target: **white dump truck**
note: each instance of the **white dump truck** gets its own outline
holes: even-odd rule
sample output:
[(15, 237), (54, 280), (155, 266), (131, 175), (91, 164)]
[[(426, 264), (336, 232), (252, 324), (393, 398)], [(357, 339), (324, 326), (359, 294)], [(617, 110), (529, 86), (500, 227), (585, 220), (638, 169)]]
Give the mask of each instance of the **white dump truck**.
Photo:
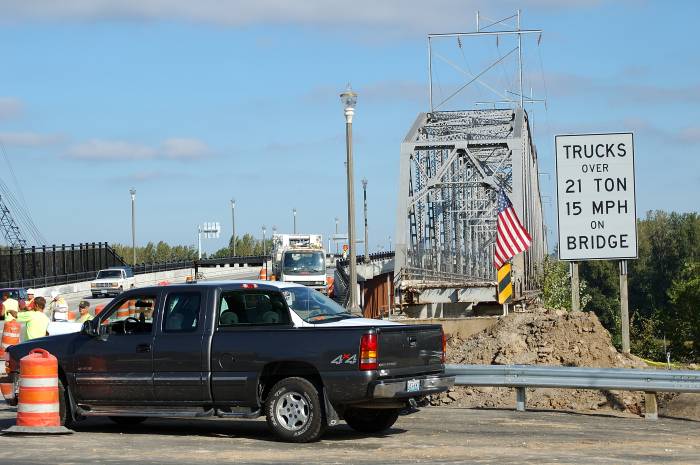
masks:
[(327, 294), (325, 253), (321, 234), (274, 234), (273, 239), (273, 272), (278, 281), (298, 283), (315, 289), (325, 294)]

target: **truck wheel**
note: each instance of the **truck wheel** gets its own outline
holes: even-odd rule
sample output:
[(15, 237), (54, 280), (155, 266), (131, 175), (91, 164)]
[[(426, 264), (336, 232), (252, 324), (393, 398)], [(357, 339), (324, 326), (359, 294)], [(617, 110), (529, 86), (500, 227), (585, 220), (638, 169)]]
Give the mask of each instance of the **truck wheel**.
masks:
[(63, 383), (60, 378), (58, 381), (59, 415), (60, 425), (64, 426), (67, 428), (71, 428), (74, 424), (72, 416), (68, 409), (69, 403), (68, 393), (66, 388), (64, 387)]
[(109, 416), (108, 418), (113, 422), (121, 426), (134, 426), (143, 422), (148, 418), (144, 417), (120, 416)]
[(306, 379), (295, 377), (283, 379), (274, 385), (265, 404), (265, 410), (268, 426), (280, 440), (298, 443), (317, 441), (325, 431), (325, 427), (319, 394), (315, 386)]
[(376, 433), (390, 428), (397, 420), (399, 415), (399, 411), (395, 409), (376, 409), (348, 408), (344, 414), (344, 418), (347, 424), (353, 429), (359, 432), (368, 433)]

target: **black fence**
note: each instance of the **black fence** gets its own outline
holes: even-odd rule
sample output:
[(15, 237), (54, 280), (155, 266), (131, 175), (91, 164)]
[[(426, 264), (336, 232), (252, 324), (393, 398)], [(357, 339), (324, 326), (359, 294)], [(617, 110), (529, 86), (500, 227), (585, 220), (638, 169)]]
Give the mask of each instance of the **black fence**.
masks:
[(7, 249), (0, 251), (0, 287), (43, 287), (84, 281), (94, 279), (98, 270), (112, 266), (121, 266), (125, 264), (124, 260), (106, 243), (87, 243), (83, 244), (58, 245), (13, 249)]

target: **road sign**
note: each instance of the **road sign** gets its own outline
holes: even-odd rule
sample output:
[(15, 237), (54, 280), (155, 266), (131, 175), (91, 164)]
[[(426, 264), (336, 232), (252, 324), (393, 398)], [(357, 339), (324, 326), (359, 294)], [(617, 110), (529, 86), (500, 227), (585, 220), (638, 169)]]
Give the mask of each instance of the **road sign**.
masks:
[(559, 246), (559, 258), (563, 260), (626, 259), (637, 259), (636, 210), (633, 138), (632, 132), (608, 134), (559, 135), (555, 137), (556, 155)]
[(513, 292), (511, 277), (511, 263), (506, 262), (502, 267), (498, 269), (497, 273), (498, 289), (498, 303), (502, 304), (510, 302)]

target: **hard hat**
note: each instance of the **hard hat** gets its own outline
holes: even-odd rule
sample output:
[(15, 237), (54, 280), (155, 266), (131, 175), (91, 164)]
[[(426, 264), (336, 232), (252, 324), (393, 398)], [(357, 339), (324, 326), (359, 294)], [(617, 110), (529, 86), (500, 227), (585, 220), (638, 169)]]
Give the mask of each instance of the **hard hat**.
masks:
[(35, 293), (34, 289), (27, 289), (27, 291), (26, 291), (28, 295), (30, 295), (28, 294), (34, 295)]

